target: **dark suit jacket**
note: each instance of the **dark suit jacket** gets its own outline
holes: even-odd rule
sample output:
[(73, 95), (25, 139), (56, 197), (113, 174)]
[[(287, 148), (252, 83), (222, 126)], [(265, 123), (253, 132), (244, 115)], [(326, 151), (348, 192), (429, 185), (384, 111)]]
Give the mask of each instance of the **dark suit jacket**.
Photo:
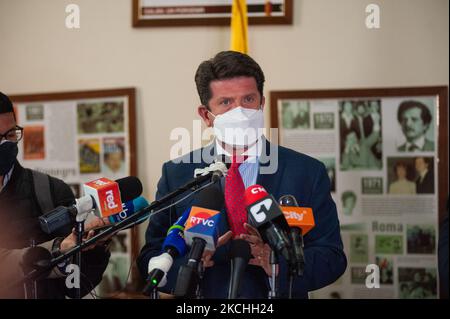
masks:
[[(307, 298), (307, 292), (323, 287), (332, 283), (342, 275), (346, 268), (347, 263), (340, 234), (340, 228), (335, 204), (330, 196), (330, 182), (324, 166), (321, 162), (305, 155), (286, 148), (273, 145), (267, 142), (266, 145), (273, 151), (278, 151), (278, 168), (274, 174), (258, 174), (257, 183), (261, 185), (277, 199), (286, 194), (294, 195), (300, 205), (313, 208), (316, 226), (304, 237), (305, 249), (305, 269), (303, 277), (295, 278), (293, 294), (297, 298)], [(149, 259), (161, 253), (161, 245), (166, 235), (168, 227), (187, 209), (192, 205), (192, 199), (185, 201), (174, 209), (156, 215), (150, 220), (146, 234), (146, 244), (142, 249), (137, 261), (142, 277), (146, 278)], [(217, 249), (213, 258), (215, 265), (206, 269), (202, 283), (203, 293), (206, 298), (226, 298), (229, 285), (230, 269), (230, 263), (227, 257), (229, 248), (228, 244)], [(158, 184), (156, 199), (160, 198), (183, 184), (192, 178), (194, 169), (207, 166), (206, 162), (195, 164), (166, 162), (162, 169), (162, 176)], [(241, 287), (240, 298), (267, 298), (269, 289), (268, 277), (261, 267), (247, 266)], [(171, 292), (174, 287), (179, 266), (184, 262), (184, 258), (178, 258), (168, 275), (168, 283), (162, 291)], [(284, 298), (288, 293), (287, 270), (285, 261), (280, 260), (280, 292)], [(195, 151), (182, 158), (186, 160), (194, 158), (202, 152), (213, 154), (215, 149), (211, 146)], [(229, 228), (225, 210), (221, 211), (220, 234), (224, 234)], [(260, 170), (265, 162), (263, 155), (260, 160)]]
[[(21, 279), (23, 275), (21, 264), (24, 252), (29, 246), (32, 238), (37, 245), (41, 245), (45, 248), (50, 249), (55, 237), (66, 237), (71, 231), (71, 226), (50, 235), (43, 232), (39, 223), (39, 216), (47, 212), (41, 211), (38, 201), (31, 170), (23, 168), (17, 161), (10, 180), (0, 194), (0, 269), (2, 273), (0, 277), (0, 298), (24, 298), (24, 291), (22, 286), (9, 288), (14, 282)], [(81, 276), (81, 289), (83, 297), (101, 282), (103, 273), (107, 267), (110, 254), (99, 246), (83, 253), (82, 262), (82, 269), (84, 276)], [(47, 299), (62, 299), (68, 296), (74, 298), (75, 290), (66, 287), (65, 278), (58, 278), (38, 281), (38, 298)], [(71, 206), (76, 202), (70, 187), (61, 180), (49, 176), (50, 191), (54, 207), (63, 206)]]
[[(433, 151), (435, 150), (434, 143), (433, 141), (426, 139), (425, 138), (425, 142), (423, 148), (417, 151)], [(405, 152), (407, 151), (406, 147), (406, 143), (398, 147), (397, 150), (401, 152)]]
[(416, 192), (419, 194), (433, 194), (434, 192), (434, 179), (433, 172), (429, 170), (425, 176), (422, 182), (420, 182), (420, 176), (416, 181)]

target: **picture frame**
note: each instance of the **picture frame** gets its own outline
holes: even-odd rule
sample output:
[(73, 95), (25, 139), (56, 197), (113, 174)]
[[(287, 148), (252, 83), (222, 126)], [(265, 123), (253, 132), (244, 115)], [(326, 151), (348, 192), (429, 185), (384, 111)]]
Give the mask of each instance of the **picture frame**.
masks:
[[(439, 121), (436, 125), (437, 131), (440, 139), (438, 153), (438, 169), (440, 177), (438, 181), (439, 197), (439, 205), (440, 221), (442, 221), (447, 203), (447, 197), (449, 192), (448, 185), (448, 119), (448, 87), (444, 86), (432, 86), (428, 87), (407, 87), (385, 88), (368, 88), (354, 89), (310, 90), (274, 91), (270, 91), (270, 119), (272, 128), (280, 128), (281, 118), (279, 110), (279, 101), (293, 99), (307, 101), (337, 99), (341, 100), (350, 99), (408, 97), (417, 97), (432, 96), (436, 97), (438, 102), (437, 109), (437, 113)], [(281, 138), (281, 134), (279, 134), (279, 143)], [(311, 123), (314, 119), (315, 118), (311, 118)]]
[[(136, 88), (117, 88), (111, 89), (31, 94), (10, 95), (15, 111), (18, 124), (24, 127), (24, 138), (19, 144), (19, 160), (23, 166), (43, 172), (61, 179), (70, 186), (76, 198), (81, 197), (82, 184), (103, 177), (114, 180), (128, 176), (137, 176), (136, 130)], [(127, 242), (120, 251), (112, 252), (110, 263), (118, 259), (127, 260), (132, 267), (131, 274), (124, 285), (123, 289), (137, 284), (138, 273), (134, 261), (138, 257), (140, 246), (138, 228), (133, 228), (119, 233), (123, 243)], [(115, 265), (109, 265), (107, 275), (114, 278)], [(103, 289), (100, 295), (108, 297), (110, 292)], [(122, 278), (124, 270), (120, 269), (121, 274), (116, 276)]]
[[(132, 15), (133, 27), (137, 28), (144, 27), (169, 27), (192, 26), (223, 26), (230, 25), (231, 11), (231, 0), (220, 0), (210, 1), (192, 0), (188, 1), (184, 0), (163, 1), (159, 0), (132, 0)], [(249, 20), (249, 25), (287, 25), (292, 24), (293, 18), (293, 0), (277, 0), (273, 1), (257, 0), (251, 0), (247, 2)]]
[[(330, 194), (336, 206), (344, 249), (349, 265), (339, 281), (329, 286), (310, 293), (310, 298), (380, 298), (384, 299), (407, 298), (438, 298), (444, 294), (439, 289), (437, 278), (437, 240), (442, 223), (447, 216), (448, 190), (448, 86), (443, 86), (425, 87), (373, 88), (351, 89), (276, 91), (270, 92), (270, 128), (277, 129), (279, 144), (316, 159), (321, 163), (317, 168), (316, 174), (328, 173)], [(367, 289), (364, 282), (354, 277), (369, 264), (377, 265), (380, 271), (381, 289)], [(327, 178), (321, 178), (322, 186), (328, 185)]]

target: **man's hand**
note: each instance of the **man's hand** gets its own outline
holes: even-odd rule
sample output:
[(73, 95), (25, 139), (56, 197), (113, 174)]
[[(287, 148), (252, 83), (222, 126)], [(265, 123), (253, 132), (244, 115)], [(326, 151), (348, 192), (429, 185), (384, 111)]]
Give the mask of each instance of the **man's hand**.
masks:
[[(214, 252), (207, 250), (205, 250), (202, 257), (203, 265), (205, 268), (210, 267), (214, 265), (214, 261), (211, 260), (213, 255), (214, 255)], [(232, 237), (232, 233), (233, 232), (229, 231), (223, 235), (218, 239), (217, 248), (227, 243)]]
[[(95, 236), (95, 228), (108, 225), (110, 223), (107, 218), (103, 219), (96, 216), (94, 218), (85, 223), (85, 233), (83, 237), (84, 241), (88, 240)], [(75, 229), (73, 229), (71, 234), (68, 235), (61, 243), (60, 249), (62, 253), (64, 253), (76, 246), (77, 242), (77, 234)], [(85, 248), (83, 251), (87, 251), (93, 249), (98, 245), (102, 245), (106, 243), (113, 235), (111, 235), (99, 241), (95, 244)]]
[[(250, 243), (251, 252), (254, 258), (250, 259), (249, 264), (259, 266), (263, 268), (268, 276), (272, 276), (272, 267), (270, 263), (270, 258), (271, 250), (270, 246), (264, 243), (257, 229), (246, 223), (244, 226), (247, 230), (249, 234), (241, 234), (240, 238), (245, 240)], [(278, 274), (278, 267), (276, 271)]]

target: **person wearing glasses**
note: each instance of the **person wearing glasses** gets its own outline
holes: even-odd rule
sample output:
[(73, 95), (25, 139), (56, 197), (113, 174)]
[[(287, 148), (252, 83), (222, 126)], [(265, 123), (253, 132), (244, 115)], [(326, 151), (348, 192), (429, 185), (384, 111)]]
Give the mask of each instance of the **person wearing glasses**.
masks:
[[(75, 198), (69, 186), (61, 180), (29, 169), (23, 168), (17, 160), (18, 150), (18, 144), (23, 136), (23, 128), (17, 125), (11, 100), (4, 94), (0, 92), (0, 298), (57, 298), (74, 297), (75, 289), (66, 286), (67, 266), (71, 261), (67, 261), (54, 268), (47, 278), (22, 286), (13, 284), (22, 278), (30, 265), (26, 261), (33, 259), (33, 255), (39, 252), (55, 257), (75, 246), (76, 238), (71, 226), (49, 235), (42, 231), (38, 220), (39, 216), (59, 206), (72, 206), (75, 202)], [(83, 253), (82, 273), (79, 279), (82, 295), (86, 295), (101, 281), (103, 273), (107, 266), (110, 254), (103, 244), (90, 248)], [(103, 221), (97, 217), (85, 224), (88, 239), (94, 235), (92, 228), (103, 225)], [(30, 246), (39, 246), (34, 248)]]

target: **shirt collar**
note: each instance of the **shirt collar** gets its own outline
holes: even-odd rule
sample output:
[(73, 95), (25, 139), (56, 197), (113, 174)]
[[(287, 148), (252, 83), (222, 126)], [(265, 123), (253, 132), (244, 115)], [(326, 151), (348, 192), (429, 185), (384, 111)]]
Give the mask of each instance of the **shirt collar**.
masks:
[(417, 140), (412, 143), (407, 141), (406, 146), (407, 151), (409, 147), (413, 145), (415, 145), (418, 149), (422, 150), (424, 146), (425, 142), (425, 136), (421, 136), (421, 137), (417, 139)]
[(421, 180), (424, 179), (425, 175), (428, 173), (428, 169), (425, 169), (424, 171), (420, 173), (420, 178)]

